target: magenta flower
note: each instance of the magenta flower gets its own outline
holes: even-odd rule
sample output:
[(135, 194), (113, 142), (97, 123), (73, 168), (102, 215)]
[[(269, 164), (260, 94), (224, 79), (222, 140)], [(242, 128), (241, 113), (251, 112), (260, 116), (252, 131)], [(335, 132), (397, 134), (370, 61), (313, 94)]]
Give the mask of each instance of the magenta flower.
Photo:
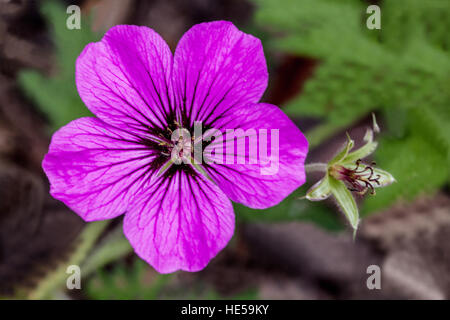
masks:
[[(137, 254), (162, 274), (179, 270), (196, 271), (201, 269), (227, 244), (234, 232), (234, 214), (231, 200), (253, 208), (266, 208), (277, 204), (305, 182), (304, 163), (308, 146), (302, 133), (278, 107), (258, 102), (267, 86), (268, 76), (262, 45), (257, 38), (239, 31), (231, 22), (218, 21), (196, 25), (182, 37), (173, 56), (168, 46), (159, 35), (147, 27), (117, 26), (108, 31), (100, 42), (88, 44), (76, 62), (76, 84), (83, 102), (97, 117), (76, 119), (55, 133), (42, 165), (51, 183), (51, 193), (87, 221), (110, 219), (124, 214), (124, 232)], [(193, 133), (194, 121), (201, 121), (204, 128), (229, 129), (279, 129), (278, 168), (271, 174), (261, 174), (262, 163), (233, 163), (171, 164), (170, 152), (175, 148), (170, 136), (175, 129), (182, 127)]]

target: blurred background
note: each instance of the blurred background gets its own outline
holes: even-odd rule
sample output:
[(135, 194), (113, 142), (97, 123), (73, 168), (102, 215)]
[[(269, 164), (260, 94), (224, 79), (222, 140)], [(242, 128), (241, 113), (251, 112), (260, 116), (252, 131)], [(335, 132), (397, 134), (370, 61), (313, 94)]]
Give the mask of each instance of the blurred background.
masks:
[[(66, 1), (0, 0), (0, 298), (53, 299), (419, 299), (450, 299), (450, 201), (448, 184), (450, 176), (450, 2), (446, 0), (382, 0), (378, 1), (348, 0), (199, 0), (181, 1), (100, 0)], [(346, 220), (332, 202), (312, 203), (298, 199), (319, 176), (308, 175), (308, 183), (276, 207), (258, 211), (235, 205), (237, 230), (230, 244), (201, 272), (160, 275), (135, 255), (123, 235), (121, 219), (86, 224), (74, 213), (50, 196), (48, 181), (41, 168), (41, 161), (47, 150), (52, 132), (72, 120), (90, 114), (77, 95), (74, 79), (74, 61), (87, 43), (98, 40), (111, 27), (118, 24), (146, 25), (157, 31), (174, 51), (180, 36), (194, 24), (214, 20), (230, 20), (242, 30), (262, 39), (269, 70), (270, 82), (263, 101), (278, 105), (295, 121), (308, 138), (311, 149), (306, 162), (327, 162), (345, 141), (346, 131), (360, 144), (374, 111), (382, 133), (376, 137), (380, 143), (374, 157), (379, 167), (391, 172), (398, 182), (358, 200), (363, 219), (355, 241)], [(73, 264), (81, 266), (81, 290), (66, 290), (66, 267)], [(80, 6), (82, 13), (81, 30), (70, 30), (66, 28), (67, 7), (72, 4)], [(366, 9), (371, 3), (381, 7), (381, 29), (368, 30)], [(373, 264), (381, 267), (381, 290), (369, 290), (366, 285), (368, 266)]]

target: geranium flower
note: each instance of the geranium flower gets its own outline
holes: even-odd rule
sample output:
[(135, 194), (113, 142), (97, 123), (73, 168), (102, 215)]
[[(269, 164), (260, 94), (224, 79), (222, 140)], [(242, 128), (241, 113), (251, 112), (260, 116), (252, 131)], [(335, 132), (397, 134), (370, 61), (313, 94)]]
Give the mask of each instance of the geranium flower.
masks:
[(368, 192), (373, 195), (375, 194), (375, 188), (381, 188), (389, 185), (396, 181), (394, 177), (388, 172), (376, 167), (374, 162), (368, 164), (361, 161), (372, 154), (376, 149), (378, 144), (374, 139), (374, 132), (378, 133), (380, 130), (376, 122), (375, 115), (372, 113), (373, 121), (373, 129), (368, 128), (363, 139), (366, 144), (353, 151), (354, 142), (347, 133), (347, 142), (339, 152), (326, 164), (311, 164), (309, 168), (313, 171), (324, 171), (324, 177), (312, 186), (307, 192), (305, 198), (311, 201), (321, 201), (327, 199), (332, 195), (335, 199), (338, 206), (343, 212), (350, 223), (354, 231), (353, 235), (355, 236), (360, 221), (358, 208), (355, 200), (351, 193), (352, 191), (361, 197)]
[[(124, 232), (137, 254), (162, 274), (179, 270), (196, 271), (202, 269), (227, 243), (233, 235), (235, 220), (231, 200), (253, 208), (266, 208), (277, 204), (305, 182), (304, 163), (307, 151), (307, 141), (295, 124), (276, 106), (258, 102), (267, 86), (268, 76), (262, 45), (258, 39), (240, 31), (230, 22), (218, 21), (194, 26), (182, 37), (173, 56), (168, 46), (158, 34), (150, 28), (124, 25), (111, 28), (100, 42), (88, 44), (76, 61), (76, 82), (78, 91), (83, 101), (96, 117), (75, 120), (56, 132), (43, 162), (43, 167), (51, 183), (51, 195), (63, 202), (86, 221), (109, 219), (124, 214)], [(278, 146), (278, 169), (269, 174), (260, 173), (265, 163), (189, 163), (174, 164), (170, 155), (180, 142), (171, 140), (173, 132), (181, 128), (193, 135), (195, 122), (201, 122), (204, 129), (278, 130), (279, 139), (271, 148)], [(213, 144), (202, 141), (203, 148)], [(226, 141), (218, 139), (214, 144)]]

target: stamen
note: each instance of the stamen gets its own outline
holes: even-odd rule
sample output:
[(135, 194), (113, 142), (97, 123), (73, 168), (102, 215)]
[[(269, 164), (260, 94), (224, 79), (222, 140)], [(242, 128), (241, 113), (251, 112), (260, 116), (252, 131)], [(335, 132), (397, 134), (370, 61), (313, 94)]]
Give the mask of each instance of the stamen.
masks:
[[(342, 181), (346, 184), (348, 189), (353, 192), (356, 192), (357, 194), (362, 196), (368, 192), (373, 195), (375, 194), (375, 189), (373, 183), (376, 183), (379, 187), (380, 183), (379, 179), (382, 177), (379, 174), (375, 175), (373, 167), (370, 165), (365, 165), (362, 168), (362, 162), (359, 158), (355, 163), (355, 168), (351, 169), (338, 165), (333, 166), (330, 170), (330, 174), (337, 179)], [(374, 164), (372, 161), (372, 165)]]

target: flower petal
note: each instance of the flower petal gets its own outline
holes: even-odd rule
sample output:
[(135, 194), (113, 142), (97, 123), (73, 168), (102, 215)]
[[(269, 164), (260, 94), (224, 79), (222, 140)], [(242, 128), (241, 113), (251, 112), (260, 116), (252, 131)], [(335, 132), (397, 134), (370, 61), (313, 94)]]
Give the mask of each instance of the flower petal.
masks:
[(232, 23), (224, 21), (216, 21), (196, 25), (186, 32), (179, 42), (175, 52), (174, 63), (174, 86), (176, 90), (178, 102), (184, 101), (183, 106), (185, 112), (190, 118), (191, 126), (195, 120), (214, 126), (216, 121), (228, 110), (240, 107), (249, 103), (258, 103), (267, 86), (268, 76), (266, 63), (262, 46), (260, 40), (252, 36), (239, 31)]
[(88, 44), (78, 58), (76, 64), (76, 83), (81, 99), (94, 114), (109, 124), (117, 126), (140, 127), (144, 126), (155, 127), (164, 127), (166, 123), (165, 114), (171, 111), (171, 95), (170, 78), (173, 59), (169, 47), (159, 35), (151, 29), (143, 27), (121, 25), (111, 28), (100, 42)]
[(180, 171), (176, 171), (172, 177), (155, 181), (145, 192), (134, 208), (125, 215), (124, 224), (124, 233), (139, 256), (150, 264), (161, 273), (169, 273), (177, 270), (194, 271), (201, 270), (226, 245), (233, 235), (234, 227), (234, 215), (231, 203), (215, 184), (201, 176), (189, 176)]
[[(205, 168), (209, 175), (232, 200), (253, 208), (266, 208), (277, 204), (305, 182), (304, 163), (308, 149), (308, 142), (300, 130), (279, 108), (273, 105), (263, 103), (244, 107), (228, 115), (226, 119), (227, 127), (240, 130), (234, 130), (235, 140), (234, 150), (230, 152), (230, 148), (223, 147), (226, 152), (225, 158), (232, 154), (229, 163), (226, 158), (223, 164), (217, 163), (207, 164)], [(224, 143), (225, 138), (229, 143), (232, 139), (225, 135), (209, 145), (205, 150), (216, 145)], [(267, 130), (267, 137), (263, 139), (263, 129)], [(253, 153), (252, 148), (259, 151)], [(214, 160), (218, 159), (217, 152)], [(266, 147), (267, 151), (262, 150)]]
[(50, 192), (54, 198), (60, 200), (77, 213), (86, 221), (99, 220), (112, 218), (124, 213), (135, 194), (138, 194), (141, 186), (146, 180), (149, 175), (150, 164), (155, 157), (154, 152), (147, 147), (135, 141), (133, 136), (107, 124), (96, 118), (82, 118), (72, 122), (58, 130), (53, 136), (49, 151), (42, 163), (43, 168), (49, 179), (51, 186)]

